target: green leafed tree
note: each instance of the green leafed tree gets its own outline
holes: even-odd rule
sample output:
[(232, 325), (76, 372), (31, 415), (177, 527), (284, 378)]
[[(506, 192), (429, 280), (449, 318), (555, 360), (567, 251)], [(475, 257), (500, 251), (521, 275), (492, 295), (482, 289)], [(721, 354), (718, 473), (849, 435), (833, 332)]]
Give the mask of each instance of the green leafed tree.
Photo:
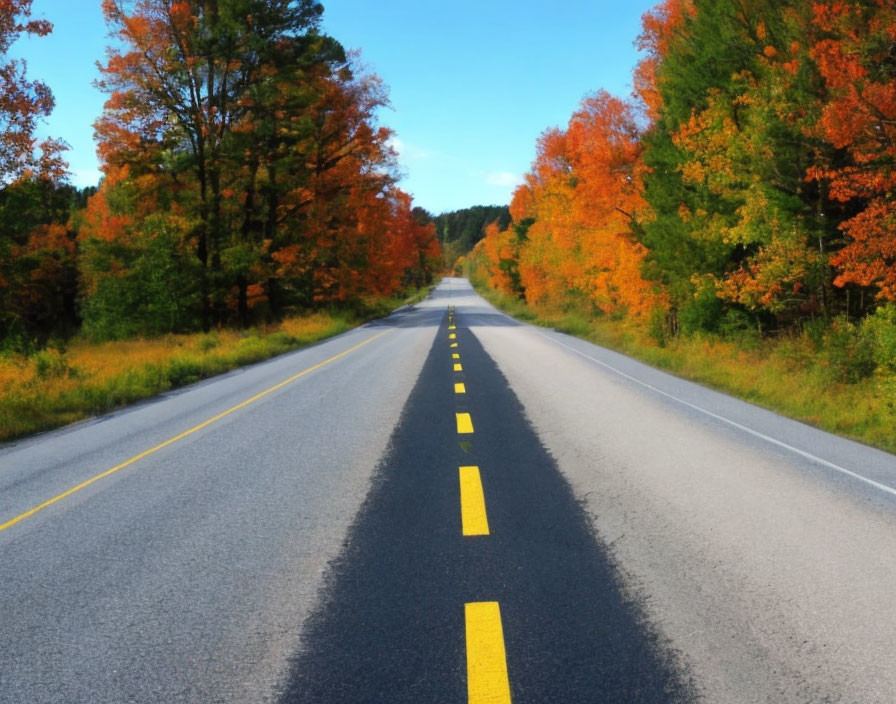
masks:
[(826, 199), (822, 184), (810, 177), (814, 170), (839, 158), (835, 151), (815, 134), (825, 88), (813, 63), (808, 60), (812, 28), (810, 3), (803, 0), (750, 2), (743, 0), (665, 2), (663, 12), (646, 19), (642, 44), (650, 53), (652, 82), (643, 94), (654, 99), (655, 120), (646, 138), (645, 161), (650, 171), (645, 178), (645, 195), (655, 215), (644, 227), (644, 244), (649, 248), (649, 272), (664, 280), (690, 327), (714, 329), (726, 311), (741, 309), (766, 325), (789, 324), (805, 316), (828, 311), (833, 304), (828, 254), (836, 238), (836, 208)]

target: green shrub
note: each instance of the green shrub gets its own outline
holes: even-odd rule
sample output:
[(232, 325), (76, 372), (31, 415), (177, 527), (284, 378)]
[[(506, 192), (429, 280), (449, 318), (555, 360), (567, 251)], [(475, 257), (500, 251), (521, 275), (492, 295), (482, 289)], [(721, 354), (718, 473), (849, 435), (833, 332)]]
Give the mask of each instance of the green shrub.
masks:
[(688, 336), (701, 332), (714, 332), (718, 330), (722, 316), (723, 308), (722, 303), (716, 294), (713, 286), (706, 284), (697, 290), (691, 299), (681, 306), (679, 313), (679, 320), (681, 332)]
[(300, 340), (294, 336), (284, 331), (278, 331), (265, 338), (268, 343), (275, 349), (281, 348), (285, 351), (300, 343)]
[(35, 374), (39, 379), (44, 380), (52, 378), (60, 378), (75, 374), (75, 370), (69, 363), (66, 355), (58, 350), (54, 349), (45, 349), (35, 353), (32, 358), (35, 365)]
[(718, 326), (718, 331), (723, 338), (738, 341), (754, 338), (758, 336), (758, 328), (752, 316), (744, 310), (733, 308), (726, 311), (719, 321)]
[(874, 313), (865, 319), (862, 326), (865, 336), (871, 343), (878, 382), (878, 389), (891, 411), (896, 411), (896, 305), (889, 304), (879, 308)]
[(852, 323), (841, 316), (833, 320), (825, 335), (823, 348), (821, 355), (828, 366), (833, 379), (840, 382), (855, 383), (874, 374), (876, 365), (873, 342), (870, 335), (864, 332), (862, 327)]
[(145, 220), (142, 227), (126, 244), (95, 239), (86, 241), (82, 246), (81, 262), (90, 291), (82, 302), (83, 329), (86, 336), (95, 341), (126, 339), (140, 336), (153, 337), (172, 332), (179, 332), (195, 328), (198, 320), (199, 296), (199, 261), (184, 245), (187, 235), (187, 223), (173, 217), (154, 215)]
[(198, 341), (198, 347), (201, 352), (207, 352), (219, 346), (220, 342), (219, 336), (215, 332), (204, 334)]
[(825, 335), (828, 329), (827, 323), (825, 319), (820, 317), (815, 317), (805, 321), (802, 325), (803, 334), (808, 338), (816, 352), (822, 350), (825, 342)]
[(172, 387), (182, 386), (197, 381), (203, 377), (203, 367), (198, 361), (188, 358), (182, 358), (172, 359), (168, 366), (167, 373), (167, 377)]
[(866, 336), (870, 341), (873, 347), (874, 362), (885, 371), (896, 373), (896, 305), (888, 304), (879, 308), (864, 320), (862, 328)]
[(667, 327), (667, 315), (665, 311), (660, 308), (655, 308), (649, 313), (647, 331), (648, 337), (655, 341), (659, 347), (665, 347), (668, 341), (669, 333)]

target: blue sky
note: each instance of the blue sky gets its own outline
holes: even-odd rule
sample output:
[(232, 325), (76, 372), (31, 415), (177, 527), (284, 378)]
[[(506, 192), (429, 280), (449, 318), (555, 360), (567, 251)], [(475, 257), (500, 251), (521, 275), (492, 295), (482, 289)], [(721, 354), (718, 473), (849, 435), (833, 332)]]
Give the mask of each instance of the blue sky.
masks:
[[(639, 32), (641, 14), (655, 4), (653, 0), (606, 1), (595, 0), (549, 3), (539, 0), (325, 0), (324, 29), (349, 48), (361, 49), (363, 61), (390, 86), (392, 107), (381, 114), (381, 122), (394, 130), (405, 177), (401, 186), (415, 197), (416, 203), (435, 213), (477, 204), (507, 203), (518, 178), (529, 168), (537, 136), (549, 126), (564, 125), (582, 97), (600, 87), (622, 96), (631, 93), (631, 70), (638, 58), (633, 43)], [(98, 0), (33, 0), (34, 15), (51, 20), (56, 27), (49, 37), (18, 42), (10, 53), (27, 58), (30, 75), (48, 82), (58, 104), (44, 131), (69, 142), (72, 180), (79, 186), (95, 184), (99, 176), (91, 125), (101, 111), (104, 97), (91, 86), (96, 76), (95, 62), (103, 57), (107, 40)]]

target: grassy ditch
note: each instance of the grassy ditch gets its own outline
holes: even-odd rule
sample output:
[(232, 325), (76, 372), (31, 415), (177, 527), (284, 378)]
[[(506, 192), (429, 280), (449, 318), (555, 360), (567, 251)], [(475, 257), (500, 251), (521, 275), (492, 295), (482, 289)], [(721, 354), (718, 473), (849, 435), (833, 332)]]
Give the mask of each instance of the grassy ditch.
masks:
[(94, 343), (76, 338), (60, 349), (48, 348), (27, 356), (11, 355), (0, 356), (0, 442), (58, 427), (150, 397), (162, 392), (300, 348), (348, 330), (370, 319), (384, 316), (398, 306), (420, 302), (431, 290), (424, 288), (405, 299), (376, 300), (368, 303), (362, 313), (321, 312), (287, 319), (277, 325), (240, 331), (227, 330), (205, 333), (170, 335), (152, 339), (139, 339)]
[(744, 334), (731, 338), (707, 334), (677, 337), (659, 342), (651, 336), (649, 325), (632, 321), (590, 317), (576, 311), (535, 308), (521, 300), (490, 288), (472, 275), (471, 280), (478, 292), (498, 308), (519, 319), (568, 333), (620, 352), (677, 375), (823, 429), (896, 454), (896, 415), (893, 378), (877, 373), (850, 380), (851, 365), (861, 362), (853, 359), (856, 347), (848, 339), (840, 349), (829, 337), (820, 341), (807, 334), (770, 338)]

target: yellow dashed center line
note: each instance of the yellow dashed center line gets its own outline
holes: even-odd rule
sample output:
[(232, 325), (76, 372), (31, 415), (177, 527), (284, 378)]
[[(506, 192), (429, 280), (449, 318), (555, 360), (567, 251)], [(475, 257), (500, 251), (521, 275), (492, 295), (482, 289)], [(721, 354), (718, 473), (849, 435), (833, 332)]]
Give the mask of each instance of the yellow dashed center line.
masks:
[[(502, 625), (499, 604), (495, 602), (473, 602), (465, 604), (465, 621), (467, 668), (468, 704), (511, 704), (510, 690)], [(459, 479), (462, 531), (464, 536), (490, 536), (486, 505), (479, 466), (459, 466)], [(456, 412), (457, 434), (473, 434), (474, 428), (470, 412)], [(453, 317), (453, 309), (449, 308), (448, 316), (450, 348), (458, 348), (456, 329)], [(454, 372), (462, 372), (459, 353), (451, 353)], [(454, 394), (466, 394), (466, 387), (464, 382), (454, 382)]]
[(484, 495), (479, 468), (475, 466), (460, 466), (459, 471), (462, 526), (463, 536), (481, 536), (490, 534)]
[(94, 476), (47, 500), (0, 525), (0, 531), (6, 530), (19, 522), (64, 499), (100, 480), (206, 427), (236, 411), (245, 407), (300, 378), (353, 352), (381, 337), (391, 331), (384, 331), (338, 354), (308, 368), (193, 427), (149, 449), (144, 451), (121, 463)]
[(473, 425), (471, 417), (469, 413), (456, 413), (457, 432), (460, 434), (470, 434), (474, 433)]
[(465, 617), (468, 695), (469, 704), (510, 704), (511, 700), (503, 633), (499, 606), (498, 602), (474, 602), (465, 604)]

